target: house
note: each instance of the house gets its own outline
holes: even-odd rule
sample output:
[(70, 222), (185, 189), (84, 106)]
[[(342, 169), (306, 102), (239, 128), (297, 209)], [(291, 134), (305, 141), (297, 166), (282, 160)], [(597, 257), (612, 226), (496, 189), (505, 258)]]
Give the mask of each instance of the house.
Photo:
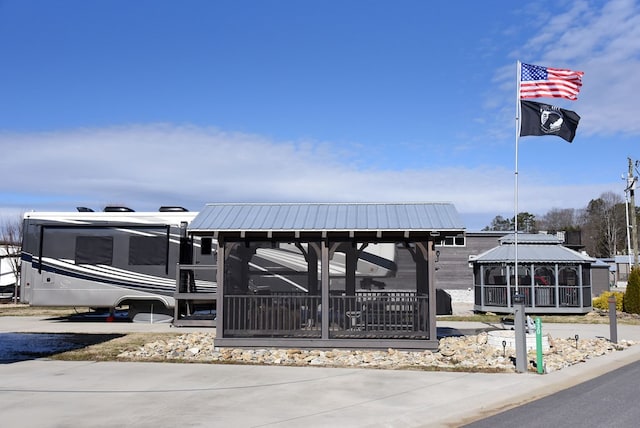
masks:
[(614, 278), (614, 284), (617, 286), (626, 286), (631, 269), (633, 266), (634, 260), (633, 255), (616, 255), (612, 261), (613, 266)]
[(473, 273), (469, 266), (469, 256), (482, 253), (494, 247), (499, 243), (499, 239), (509, 232), (501, 231), (470, 231), (466, 230), (464, 234), (440, 240), (436, 245), (437, 260), (435, 277), (439, 288), (447, 290), (467, 290), (473, 286)]

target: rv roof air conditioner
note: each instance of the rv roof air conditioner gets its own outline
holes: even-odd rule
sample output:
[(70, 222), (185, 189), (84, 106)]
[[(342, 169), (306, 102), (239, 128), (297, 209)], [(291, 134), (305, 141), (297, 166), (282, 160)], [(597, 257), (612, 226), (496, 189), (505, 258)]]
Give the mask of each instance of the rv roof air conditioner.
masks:
[(160, 212), (187, 212), (188, 210), (186, 208), (178, 206), (161, 206), (159, 209)]
[(90, 208), (86, 207), (76, 207), (77, 211), (80, 212), (94, 212), (94, 210)]
[(130, 208), (122, 206), (107, 206), (104, 208), (104, 212), (134, 212), (134, 210)]

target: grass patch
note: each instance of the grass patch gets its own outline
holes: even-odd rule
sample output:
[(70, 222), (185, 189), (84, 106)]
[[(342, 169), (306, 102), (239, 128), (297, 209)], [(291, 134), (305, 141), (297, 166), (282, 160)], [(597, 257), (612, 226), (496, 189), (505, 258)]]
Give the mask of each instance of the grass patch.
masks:
[(476, 313), (478, 314), (466, 315), (453, 315), (437, 316), (437, 321), (454, 321), (473, 322), (477, 322), (492, 323), (501, 322), (503, 315)]
[[(573, 314), (569, 315), (529, 315), (534, 319), (539, 317), (543, 323), (561, 323), (584, 324), (609, 324), (609, 318), (606, 313), (603, 315), (595, 315), (591, 314), (577, 315)], [(501, 315), (477, 313), (477, 314), (454, 316), (438, 316), (436, 321), (454, 321), (471, 322), (494, 323), (501, 323), (504, 317), (512, 320), (513, 316), (502, 314)], [(619, 314), (617, 322), (621, 324), (636, 325), (640, 325), (640, 318), (631, 317), (625, 316), (628, 314)]]
[(35, 307), (24, 304), (2, 304), (0, 307), (0, 317), (5, 316), (35, 316), (58, 317), (64, 317), (73, 315), (79, 313), (91, 312), (91, 308), (81, 307), (77, 308), (63, 307)]
[(117, 357), (121, 352), (136, 350), (146, 344), (160, 340), (169, 340), (184, 333), (130, 333), (116, 338), (112, 338), (113, 335), (91, 335), (94, 336), (104, 336), (104, 340), (94, 340), (94, 343), (87, 346), (69, 351), (58, 353), (50, 357), (50, 359), (68, 361), (118, 361)]

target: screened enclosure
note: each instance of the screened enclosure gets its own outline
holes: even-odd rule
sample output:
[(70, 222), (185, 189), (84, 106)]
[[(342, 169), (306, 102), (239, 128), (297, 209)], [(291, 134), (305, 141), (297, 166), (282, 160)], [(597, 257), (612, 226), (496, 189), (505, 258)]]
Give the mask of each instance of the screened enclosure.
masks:
[(516, 250), (512, 241), (508, 241), (480, 255), (471, 258), (474, 275), (474, 310), (482, 312), (508, 313), (512, 311), (512, 302), (514, 293), (523, 294), (528, 312), (543, 313), (586, 313), (591, 311), (592, 285), (591, 265), (594, 259), (555, 243), (549, 243), (547, 238), (544, 243), (531, 244), (535, 237), (524, 237), (524, 244), (518, 246), (518, 261), (516, 278), (515, 258)]
[(217, 265), (218, 300), (216, 342), (220, 346), (271, 346), (380, 348), (395, 347), (427, 349), (437, 347), (436, 321), (435, 260), (434, 243), (443, 237), (460, 235), (462, 228), (451, 204), (211, 204), (190, 225), (190, 234), (213, 237), (218, 242)]

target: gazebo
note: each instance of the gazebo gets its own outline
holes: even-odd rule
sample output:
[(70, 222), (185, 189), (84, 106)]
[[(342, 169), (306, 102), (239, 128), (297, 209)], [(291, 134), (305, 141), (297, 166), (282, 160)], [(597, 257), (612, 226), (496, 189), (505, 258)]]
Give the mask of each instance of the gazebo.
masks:
[[(451, 203), (296, 203), (228, 204), (207, 204), (187, 228), (189, 236), (217, 240), (217, 304), (216, 345), (248, 347), (382, 348), (433, 349), (438, 345), (436, 331), (435, 242), (465, 232), (455, 208)], [(396, 254), (402, 251), (409, 252), (410, 266), (398, 266)], [(192, 268), (181, 265), (181, 270)]]
[(516, 292), (525, 296), (525, 306), (528, 312), (541, 314), (558, 313), (588, 313), (592, 308), (592, 266), (596, 259), (562, 246), (562, 240), (555, 236), (543, 234), (518, 234), (517, 257), (517, 285), (515, 268), (516, 250), (514, 233), (499, 239), (500, 245), (476, 256), (468, 257), (474, 271), (474, 310), (480, 312), (511, 313), (513, 297)]

